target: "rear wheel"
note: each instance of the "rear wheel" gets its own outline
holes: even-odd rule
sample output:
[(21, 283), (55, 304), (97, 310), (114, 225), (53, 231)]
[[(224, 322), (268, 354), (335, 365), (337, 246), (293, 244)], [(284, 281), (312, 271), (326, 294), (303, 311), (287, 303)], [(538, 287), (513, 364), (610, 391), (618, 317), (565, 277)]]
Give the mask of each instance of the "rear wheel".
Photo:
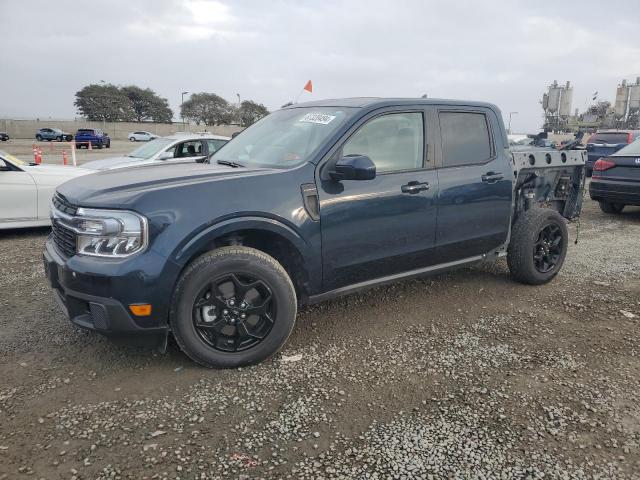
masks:
[(565, 219), (557, 212), (550, 209), (532, 208), (521, 215), (513, 226), (507, 259), (509, 268), (514, 279), (522, 283), (536, 285), (546, 283), (553, 279), (561, 268), (565, 260), (568, 243), (568, 231)]
[(132, 137), (129, 138), (129, 139), (131, 142), (135, 142), (136, 140), (136, 138), (132, 136)]
[(599, 201), (599, 206), (601, 210), (605, 213), (612, 214), (617, 214), (621, 213), (625, 206), (624, 204), (616, 203), (609, 202), (600, 200), (602, 201)]
[(98, 142), (96, 146), (98, 149), (102, 149), (103, 148), (103, 144), (102, 142)]
[(106, 144), (106, 146), (105, 146), (107, 149), (110, 148), (110, 139)]
[(293, 329), (297, 307), (295, 289), (286, 271), (275, 259), (256, 249), (238, 246), (218, 248), (197, 258), (185, 271), (178, 282), (173, 297), (170, 318), (172, 330), (178, 344), (186, 355), (203, 366), (229, 368), (255, 363), (265, 359), (281, 348)]
[(37, 141), (42, 141), (42, 136), (38, 134), (39, 135), (35, 135), (37, 136), (35, 137)]

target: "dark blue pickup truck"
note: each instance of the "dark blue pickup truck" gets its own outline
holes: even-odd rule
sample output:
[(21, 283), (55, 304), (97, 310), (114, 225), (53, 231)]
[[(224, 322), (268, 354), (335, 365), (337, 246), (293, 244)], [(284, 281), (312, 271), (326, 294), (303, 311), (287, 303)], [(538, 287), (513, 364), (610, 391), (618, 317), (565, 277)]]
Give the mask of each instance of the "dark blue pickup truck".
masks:
[(77, 148), (83, 148), (81, 147), (89, 148), (90, 145), (99, 149), (103, 148), (110, 148), (110, 138), (107, 133), (106, 133), (100, 129), (85, 128), (77, 130), (75, 140)]
[(505, 256), (514, 279), (524, 283), (541, 284), (550, 281), (561, 269), (569, 243), (567, 221), (580, 214), (586, 151), (510, 151), (500, 111), (491, 104), (461, 101), (355, 98), (292, 105), (261, 119), (215, 153), (207, 164), (161, 165), (125, 168), (84, 176), (59, 186), (52, 205), (53, 230), (44, 250), (45, 271), (62, 307), (75, 324), (108, 335), (153, 337), (165, 345), (170, 332), (187, 356), (204, 366), (231, 367), (258, 362), (279, 350), (292, 331), (298, 306), (407, 278), (426, 275)]

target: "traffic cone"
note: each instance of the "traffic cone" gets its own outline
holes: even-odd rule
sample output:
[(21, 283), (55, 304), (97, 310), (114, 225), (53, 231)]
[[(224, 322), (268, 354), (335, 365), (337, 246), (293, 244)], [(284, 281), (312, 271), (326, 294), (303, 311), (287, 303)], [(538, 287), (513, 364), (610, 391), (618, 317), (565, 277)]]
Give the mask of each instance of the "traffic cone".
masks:
[(37, 164), (41, 164), (42, 162), (42, 152), (40, 148), (37, 148), (35, 162)]
[(63, 165), (68, 165), (68, 162), (66, 150), (64, 150), (62, 151), (63, 159)]
[(92, 143), (90, 140), (88, 143), (88, 150), (91, 151), (92, 149)]

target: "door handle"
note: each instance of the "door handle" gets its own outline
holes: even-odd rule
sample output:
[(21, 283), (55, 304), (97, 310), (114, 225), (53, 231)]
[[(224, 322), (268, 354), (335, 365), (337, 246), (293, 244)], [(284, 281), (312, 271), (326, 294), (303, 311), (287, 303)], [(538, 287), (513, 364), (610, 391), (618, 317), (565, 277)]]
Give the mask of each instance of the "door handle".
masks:
[(416, 194), (422, 191), (428, 190), (430, 188), (428, 182), (422, 182), (412, 181), (405, 185), (402, 185), (401, 190), (403, 193)]
[(502, 173), (489, 172), (481, 176), (482, 181), (486, 183), (494, 183), (498, 181), (503, 179), (504, 177)]

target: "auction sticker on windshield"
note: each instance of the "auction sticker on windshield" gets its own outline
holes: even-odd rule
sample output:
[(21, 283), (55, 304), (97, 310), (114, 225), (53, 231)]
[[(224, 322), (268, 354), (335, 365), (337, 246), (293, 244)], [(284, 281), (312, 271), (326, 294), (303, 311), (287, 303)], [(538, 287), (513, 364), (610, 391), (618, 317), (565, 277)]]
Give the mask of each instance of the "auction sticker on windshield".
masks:
[(318, 113), (308, 113), (302, 117), (299, 121), (302, 122), (321, 124), (325, 125), (328, 124), (336, 118), (336, 116)]

